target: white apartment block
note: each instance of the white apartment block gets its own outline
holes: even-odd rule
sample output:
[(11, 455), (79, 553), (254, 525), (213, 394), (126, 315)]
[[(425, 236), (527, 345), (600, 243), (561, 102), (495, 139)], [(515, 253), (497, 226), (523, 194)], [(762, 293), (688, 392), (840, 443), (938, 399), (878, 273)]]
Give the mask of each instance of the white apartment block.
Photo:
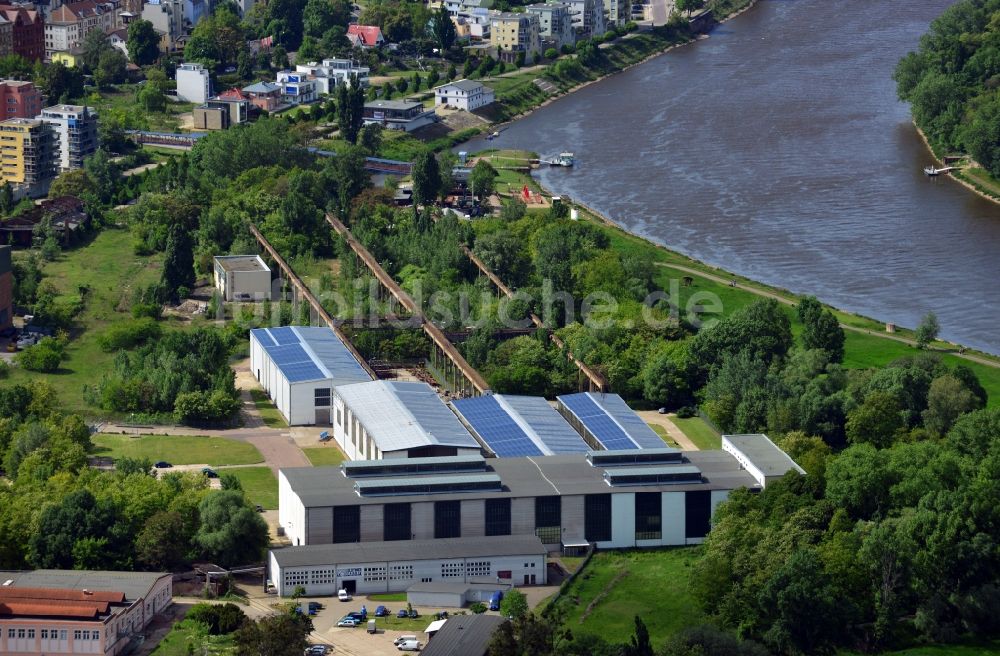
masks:
[(211, 95), (210, 73), (203, 65), (195, 63), (183, 63), (177, 68), (176, 73), (177, 90), (176, 94), (181, 100), (198, 104), (204, 104)]
[(60, 170), (65, 171), (83, 168), (84, 160), (95, 152), (99, 146), (98, 131), (98, 116), (93, 108), (76, 105), (57, 105), (43, 109), (37, 119), (50, 124), (58, 137)]
[(494, 90), (476, 81), (463, 79), (439, 86), (434, 89), (436, 106), (446, 106), (455, 107), (467, 111), (471, 111), (492, 104), (495, 98)]

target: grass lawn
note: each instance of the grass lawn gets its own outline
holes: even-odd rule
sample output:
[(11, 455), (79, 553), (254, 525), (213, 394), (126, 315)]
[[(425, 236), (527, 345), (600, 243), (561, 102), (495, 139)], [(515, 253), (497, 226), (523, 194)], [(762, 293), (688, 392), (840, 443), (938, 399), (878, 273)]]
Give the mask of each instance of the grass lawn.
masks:
[(668, 434), (665, 428), (658, 424), (648, 423), (647, 425), (656, 433), (661, 437), (668, 446), (673, 447), (678, 447), (678, 444), (671, 439)]
[(721, 449), (721, 436), (699, 416), (688, 418), (683, 418), (672, 417), (671, 419), (684, 434), (701, 450)]
[[(114, 354), (101, 351), (97, 339), (101, 330), (116, 322), (131, 318), (130, 314), (118, 310), (137, 287), (155, 283), (160, 277), (162, 255), (143, 257), (133, 255), (133, 238), (127, 230), (105, 228), (88, 243), (65, 252), (54, 261), (43, 265), (43, 281), (53, 284), (60, 291), (59, 302), (77, 299), (80, 287), (87, 287), (85, 307), (77, 317), (78, 329), (73, 330), (67, 350), (67, 358), (57, 372), (47, 374), (30, 372), (13, 368), (9, 379), (10, 383), (23, 383), (33, 379), (43, 379), (54, 387), (64, 411), (90, 416), (107, 414), (88, 405), (84, 400), (83, 387), (99, 382), (104, 372), (113, 366)], [(165, 327), (177, 322), (164, 320)]]
[(311, 447), (301, 449), (313, 466), (333, 466), (338, 465), (345, 460), (344, 455), (336, 445), (331, 444), (327, 446)]
[(385, 602), (400, 602), (405, 603), (407, 599), (407, 594), (405, 593), (389, 593), (368, 595), (368, 599), (372, 601)]
[(257, 448), (248, 443), (221, 437), (151, 435), (136, 437), (106, 434), (98, 434), (91, 437), (95, 447), (94, 454), (117, 458), (121, 457), (146, 458), (152, 461), (165, 460), (175, 465), (199, 464), (204, 463), (211, 466), (234, 465), (245, 465), (263, 462), (263, 458)]
[(164, 638), (152, 653), (155, 656), (186, 656), (191, 653), (214, 655), (226, 655), (235, 654), (235, 646), (232, 635), (216, 636), (210, 636), (205, 633), (203, 627), (191, 621), (186, 620), (174, 625), (172, 629)]
[(273, 403), (268, 399), (266, 394), (262, 390), (251, 389), (250, 393), (253, 400), (254, 404), (266, 426), (273, 428), (287, 428), (287, 423)]
[(588, 633), (599, 636), (610, 642), (627, 642), (634, 630), (634, 616), (641, 616), (649, 629), (652, 645), (660, 644), (670, 635), (703, 619), (689, 589), (691, 566), (700, 556), (700, 547), (662, 550), (625, 552), (609, 551), (595, 554), (586, 568), (570, 586), (558, 603), (564, 614), (565, 628), (575, 633)]
[(260, 505), (266, 510), (278, 509), (278, 482), (270, 468), (265, 466), (257, 466), (255, 467), (246, 467), (228, 468), (220, 471), (220, 473), (236, 475), (239, 479), (244, 491), (251, 503)]

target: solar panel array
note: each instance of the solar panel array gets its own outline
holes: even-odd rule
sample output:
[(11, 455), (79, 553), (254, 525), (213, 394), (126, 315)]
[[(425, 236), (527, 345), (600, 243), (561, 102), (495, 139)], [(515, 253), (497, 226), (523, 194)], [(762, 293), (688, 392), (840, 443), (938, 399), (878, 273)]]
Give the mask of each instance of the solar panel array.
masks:
[(545, 447), (551, 454), (572, 453), (584, 453), (591, 449), (571, 425), (542, 397), (514, 395), (496, 395), (498, 402), (521, 421), (521, 425), (528, 426), (533, 437)]
[(372, 379), (331, 329), (315, 327), (293, 327), (285, 326), (251, 331), (271, 359), (290, 383), (332, 379), (337, 384), (368, 381)]
[[(629, 436), (591, 397), (587, 392), (556, 397), (564, 406), (569, 409), (607, 450), (618, 450), (635, 449), (639, 447)], [(663, 446), (662, 439), (659, 446)]]
[(482, 396), (452, 401), (455, 408), (496, 455), (500, 457), (518, 457), (544, 455), (539, 448), (498, 402), (494, 396)]
[(626, 432), (630, 439), (642, 449), (653, 448), (663, 448), (665, 444), (662, 438), (653, 431), (646, 422), (631, 409), (618, 394), (602, 394), (588, 393), (591, 399), (601, 406), (608, 415), (614, 418), (617, 423)]

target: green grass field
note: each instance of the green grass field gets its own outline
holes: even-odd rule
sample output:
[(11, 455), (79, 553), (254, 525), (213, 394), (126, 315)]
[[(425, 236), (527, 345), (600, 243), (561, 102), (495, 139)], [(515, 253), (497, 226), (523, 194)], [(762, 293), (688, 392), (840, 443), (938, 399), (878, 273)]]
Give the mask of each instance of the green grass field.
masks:
[(268, 399), (266, 394), (262, 390), (251, 389), (250, 394), (255, 406), (259, 413), (265, 425), (271, 428), (287, 428), (287, 423), (281, 414), (272, 402)]
[(682, 418), (672, 417), (671, 419), (678, 428), (701, 450), (721, 449), (721, 436), (700, 417), (695, 416), (690, 418)]
[[(113, 364), (114, 354), (102, 352), (98, 344), (98, 337), (103, 328), (132, 316), (118, 310), (129, 298), (135, 288), (156, 282), (160, 276), (162, 256), (141, 257), (133, 255), (133, 240), (129, 231), (105, 228), (87, 244), (65, 252), (56, 260), (43, 265), (43, 282), (53, 284), (60, 292), (59, 300), (77, 299), (79, 287), (88, 288), (84, 308), (77, 318), (78, 329), (74, 330), (66, 352), (67, 358), (57, 372), (48, 374), (29, 372), (13, 368), (9, 379), (11, 383), (22, 383), (32, 379), (43, 379), (54, 387), (64, 411), (88, 416), (107, 414), (85, 403), (83, 392), (84, 385), (97, 383)], [(165, 325), (176, 323), (168, 320)]]
[(221, 437), (150, 435), (138, 437), (106, 434), (97, 434), (92, 437), (95, 454), (115, 458), (123, 457), (140, 458), (147, 458), (152, 461), (164, 460), (174, 465), (205, 464), (213, 466), (232, 465), (247, 465), (263, 462), (263, 458), (257, 448), (248, 443)]
[(336, 445), (331, 444), (326, 446), (303, 448), (302, 450), (313, 466), (333, 466), (338, 465), (345, 460), (344, 455)]
[(272, 470), (266, 466), (256, 466), (254, 467), (239, 467), (220, 470), (220, 473), (237, 475), (245, 493), (251, 503), (260, 505), (266, 510), (278, 509), (278, 482)]
[(207, 635), (203, 628), (194, 622), (185, 620), (174, 625), (172, 629), (152, 652), (152, 656), (187, 656), (191, 654), (218, 656), (227, 656), (235, 653), (235, 646), (232, 635), (214, 636)]
[(407, 594), (405, 593), (389, 593), (368, 595), (368, 599), (372, 601), (385, 602), (401, 602), (405, 604), (407, 599)]
[(613, 551), (596, 553), (587, 566), (557, 603), (564, 616), (564, 627), (574, 633), (587, 633), (599, 636), (610, 642), (627, 642), (634, 630), (634, 616), (639, 615), (648, 627), (653, 645), (659, 645), (670, 635), (687, 626), (699, 623), (703, 617), (689, 590), (691, 566), (699, 557), (700, 547), (650, 551), (621, 552)]
[(661, 437), (668, 446), (676, 448), (679, 445), (671, 439), (668, 434), (665, 428), (657, 424), (650, 423), (646, 424), (658, 435)]

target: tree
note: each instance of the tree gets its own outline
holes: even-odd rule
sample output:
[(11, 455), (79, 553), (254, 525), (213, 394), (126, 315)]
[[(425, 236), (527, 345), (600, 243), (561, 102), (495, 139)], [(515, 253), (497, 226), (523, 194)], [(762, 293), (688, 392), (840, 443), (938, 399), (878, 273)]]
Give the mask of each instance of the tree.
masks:
[(108, 41), (107, 36), (101, 28), (92, 29), (85, 35), (82, 45), (82, 59), (85, 67), (92, 72), (96, 72), (98, 68), (101, 56), (106, 52), (113, 49)]
[(235, 632), (247, 622), (246, 614), (236, 605), (228, 602), (220, 605), (201, 603), (193, 605), (186, 615), (185, 619), (203, 623), (208, 627), (210, 635), (224, 635)]
[(436, 199), (441, 186), (441, 179), (437, 160), (433, 152), (429, 150), (423, 150), (416, 157), (412, 166), (413, 192), (413, 208), (416, 215), (418, 205), (430, 205)]
[(843, 362), (845, 334), (833, 313), (823, 307), (815, 297), (805, 297), (796, 308), (799, 319), (803, 324), (802, 340), (806, 349), (823, 349), (829, 356), (830, 362)]
[(162, 511), (149, 516), (135, 540), (135, 553), (139, 562), (152, 570), (173, 571), (186, 563), (191, 549), (191, 537), (190, 524), (176, 511)]
[(272, 67), (282, 70), (289, 68), (289, 61), (287, 52), (283, 46), (279, 44), (280, 45), (275, 46), (271, 54), (271, 59)]
[(175, 224), (171, 226), (166, 246), (161, 282), (172, 298), (176, 299), (179, 287), (192, 287), (195, 279), (193, 247), (189, 233), (180, 225)]
[(254, 72), (254, 60), (253, 56), (247, 48), (241, 49), (237, 58), (237, 73), (242, 80), (248, 81), (253, 78)]
[(194, 537), (194, 542), (210, 560), (223, 566), (228, 566), (255, 562), (260, 559), (262, 553), (268, 542), (268, 527), (257, 513), (248, 505), (241, 492), (227, 490), (210, 494), (203, 499), (198, 509), (201, 520), (201, 525)]
[(442, 53), (451, 49), (455, 42), (457, 35), (455, 26), (448, 11), (446, 6), (442, 4), (433, 20), (433, 29), (434, 37)]
[(350, 81), (346, 84), (342, 84), (337, 87), (337, 122), (342, 138), (352, 144), (357, 142), (358, 135), (363, 125), (364, 91), (355, 76), (351, 76)]
[(319, 39), (331, 28), (336, 25), (345, 26), (349, 20), (350, 14), (349, 4), (345, 9), (345, 3), (340, 1), (334, 2), (330, 0), (308, 0), (305, 4), (303, 11), (303, 35)]
[(692, 342), (691, 350), (695, 360), (705, 367), (710, 367), (720, 362), (723, 357), (747, 350), (753, 359), (759, 359), (768, 364), (775, 359), (783, 358), (793, 343), (789, 319), (774, 299), (762, 299), (736, 311), (713, 327), (699, 332)]
[(0, 185), (0, 211), (5, 215), (9, 214), (12, 210), (14, 206), (14, 199), (12, 186), (9, 181), (5, 181), (1, 187)]
[(495, 191), (495, 179), (499, 173), (484, 159), (480, 159), (473, 168), (470, 174), (470, 184), (475, 195), (480, 201), (484, 198), (489, 196)]
[(283, 614), (267, 616), (255, 621), (248, 621), (235, 633), (234, 638), (238, 653), (242, 656), (300, 656), (308, 645), (307, 637), (313, 628), (311, 620), (305, 615), (294, 613), (283, 613)]
[(372, 123), (362, 127), (360, 135), (360, 145), (368, 154), (373, 156), (377, 155), (382, 143), (382, 126), (376, 123)]
[(934, 435), (941, 436), (946, 435), (960, 415), (979, 409), (982, 405), (982, 400), (974, 394), (960, 381), (952, 375), (944, 375), (935, 379), (931, 384), (927, 398), (927, 409), (923, 411), (922, 416), (925, 428)]
[(932, 312), (928, 312), (921, 321), (916, 331), (916, 342), (918, 348), (925, 348), (937, 339), (940, 328), (936, 315)]
[(896, 396), (886, 391), (877, 390), (868, 395), (862, 404), (849, 413), (845, 427), (848, 441), (853, 444), (868, 442), (879, 448), (887, 448), (892, 444), (899, 432), (904, 430), (906, 426), (902, 413), (903, 409)]
[(126, 68), (127, 62), (125, 56), (118, 49), (110, 48), (101, 53), (98, 65), (94, 75), (95, 82), (99, 88), (105, 89), (114, 84), (124, 82), (126, 73)]
[(694, 11), (698, 10), (704, 7), (706, 3), (706, 0), (676, 0), (675, 6), (677, 10), (685, 13), (689, 15)]
[(630, 642), (623, 646), (621, 652), (621, 656), (654, 656), (654, 651), (652, 647), (648, 630), (644, 623), (637, 614), (634, 618), (635, 630)]
[(117, 569), (123, 567), (127, 559), (122, 549), (126, 547), (124, 534), (118, 511), (109, 500), (97, 500), (89, 490), (80, 489), (71, 492), (58, 503), (47, 505), (39, 516), (38, 530), (29, 546), (29, 559), (34, 567), (64, 569)]
[(506, 593), (500, 604), (500, 614), (504, 617), (517, 621), (522, 619), (528, 615), (529, 611), (526, 596), (521, 592), (514, 588)]
[(140, 105), (148, 112), (164, 112), (166, 109), (166, 97), (162, 91), (154, 84), (146, 84), (137, 94), (136, 98)]
[(140, 19), (132, 22), (128, 26), (126, 47), (132, 62), (138, 66), (147, 66), (155, 62), (159, 56), (159, 37), (150, 21)]

